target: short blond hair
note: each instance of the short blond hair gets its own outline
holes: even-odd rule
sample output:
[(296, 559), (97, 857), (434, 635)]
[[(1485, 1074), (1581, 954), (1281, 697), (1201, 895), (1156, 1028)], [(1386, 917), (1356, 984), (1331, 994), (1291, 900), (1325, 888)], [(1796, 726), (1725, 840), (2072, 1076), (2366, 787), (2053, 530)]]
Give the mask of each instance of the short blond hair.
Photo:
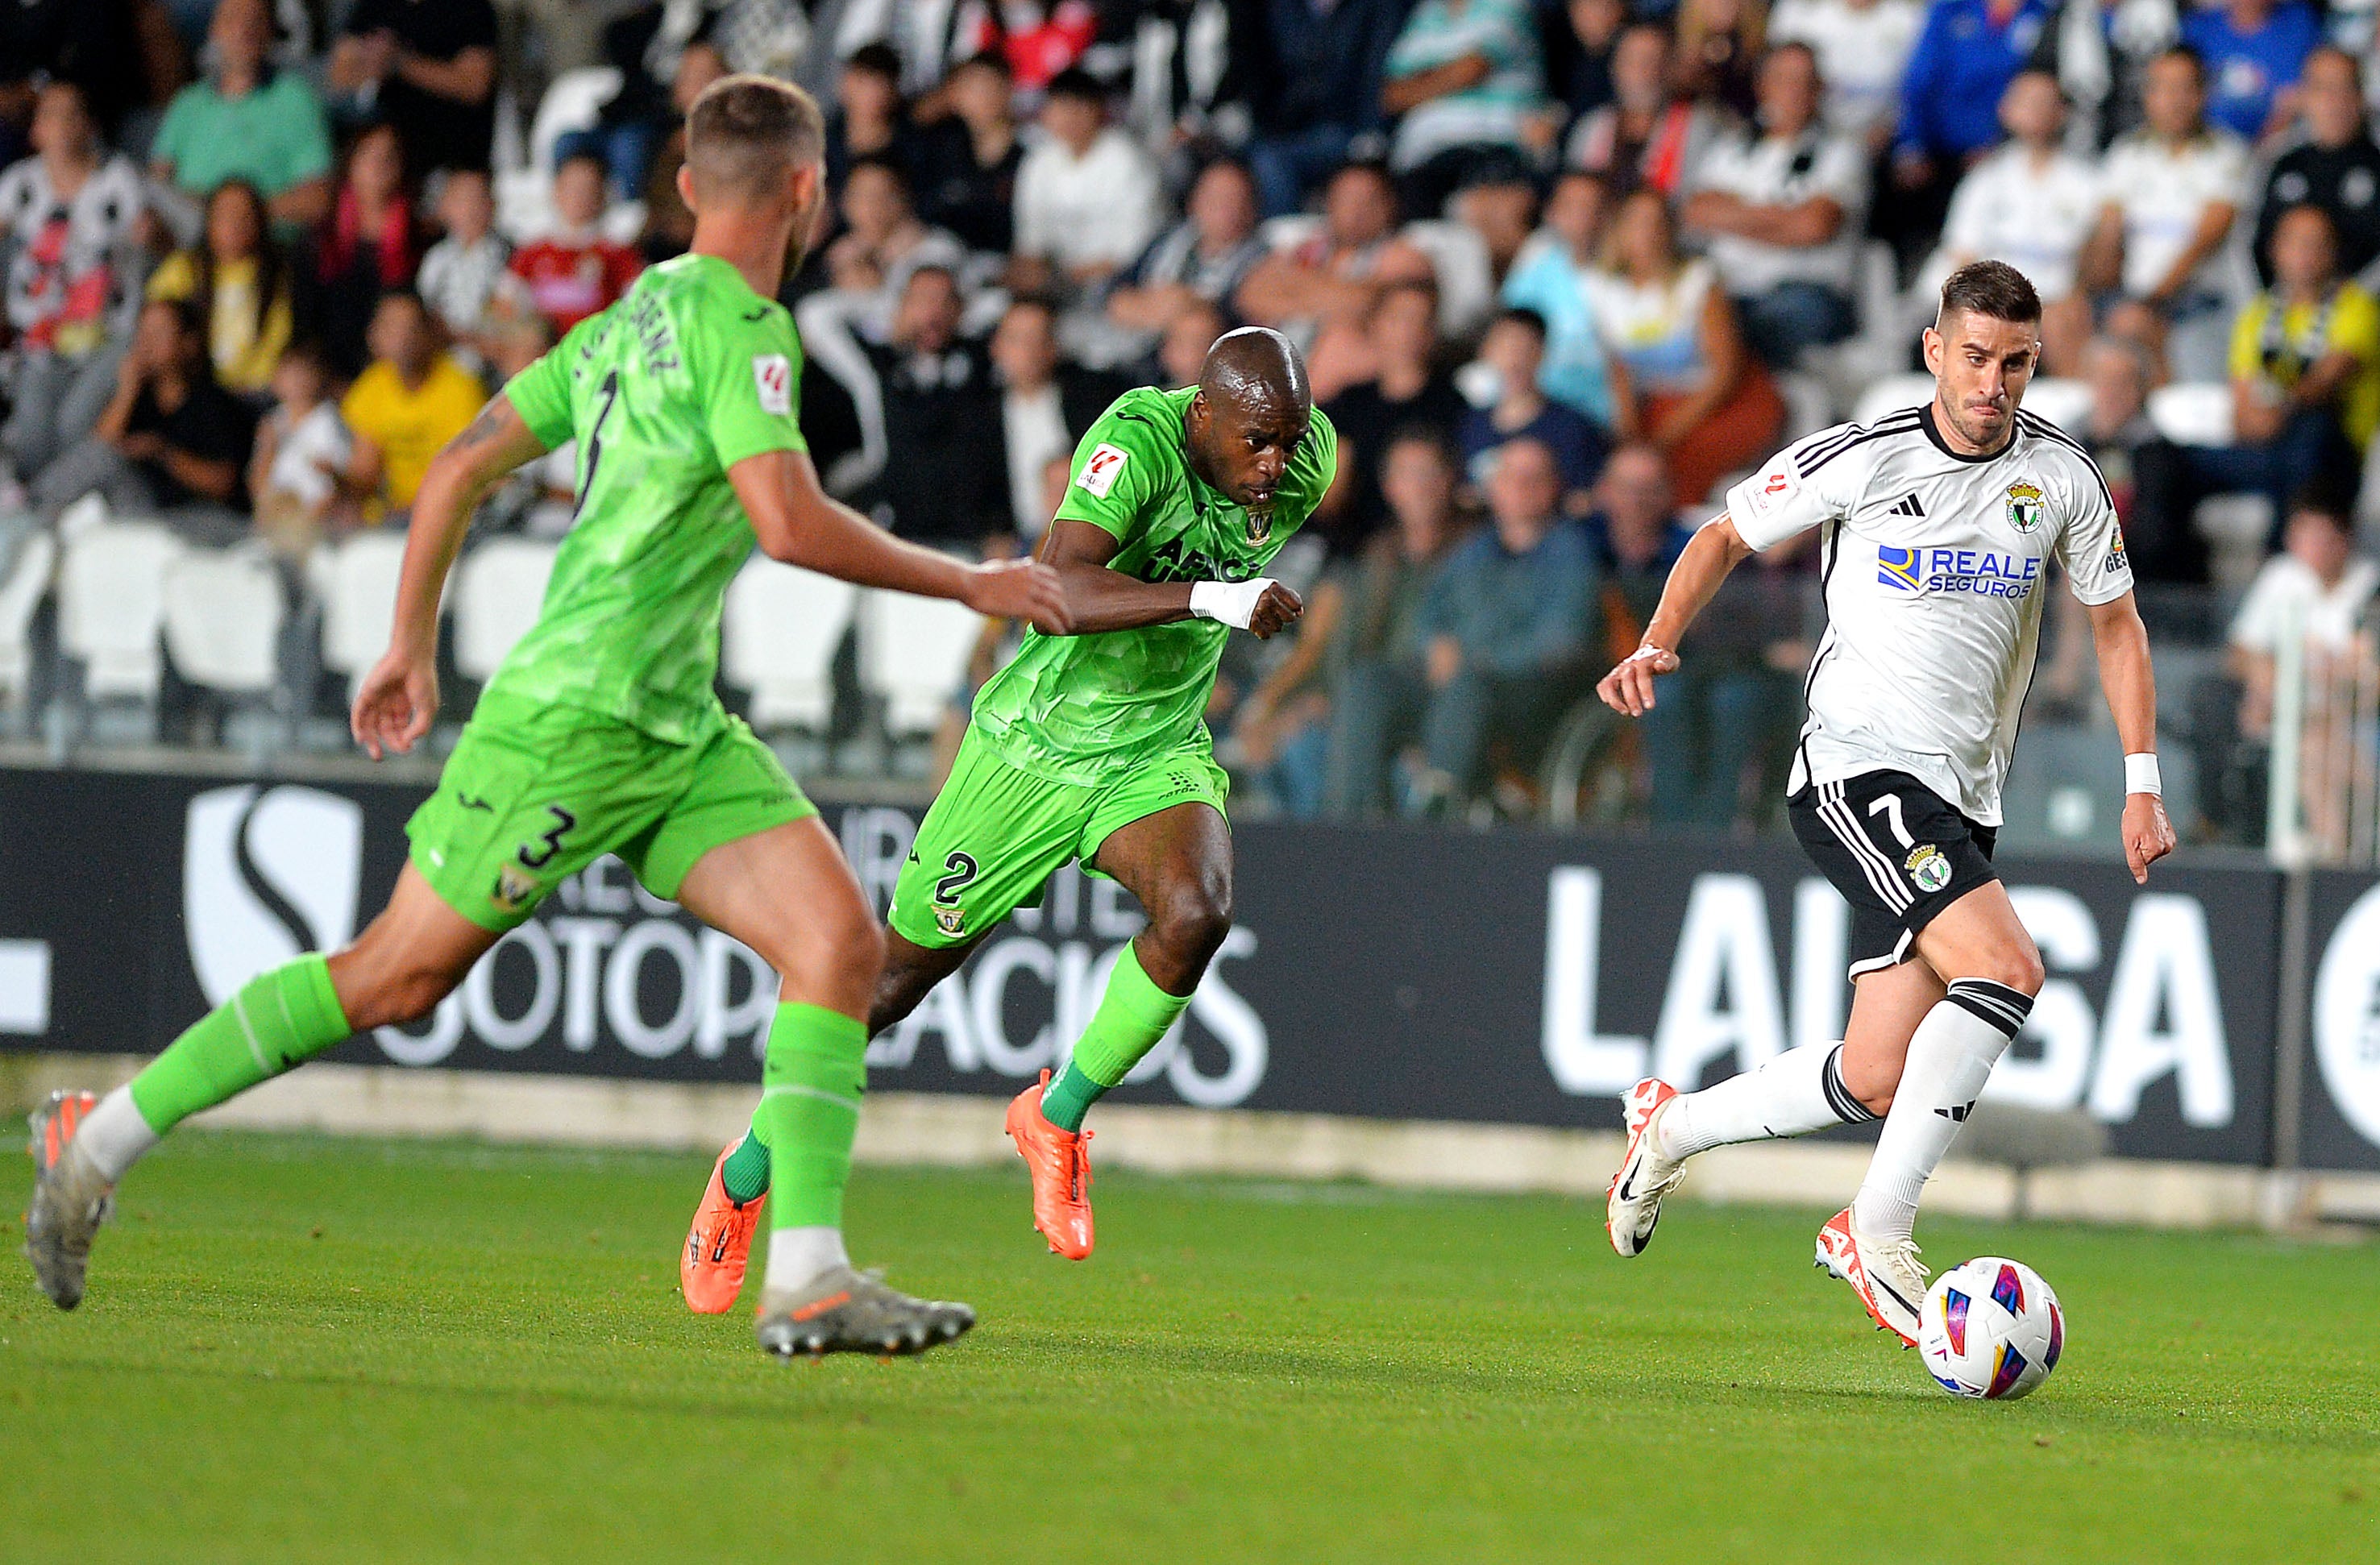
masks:
[(800, 87), (752, 73), (729, 74), (702, 91), (688, 112), (686, 123), (686, 165), (698, 189), (707, 194), (761, 197), (779, 188), (791, 171), (822, 163), (824, 148), (824, 121), (816, 101)]

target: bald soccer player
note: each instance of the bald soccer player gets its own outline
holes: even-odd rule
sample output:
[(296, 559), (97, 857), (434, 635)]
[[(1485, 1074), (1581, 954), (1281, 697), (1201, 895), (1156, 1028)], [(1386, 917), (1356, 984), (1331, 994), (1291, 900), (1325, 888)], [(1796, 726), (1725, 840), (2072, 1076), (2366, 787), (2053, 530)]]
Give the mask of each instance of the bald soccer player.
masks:
[(432, 795), (407, 823), (411, 852), (385, 909), (346, 951), (306, 956), (259, 976), (105, 1099), (60, 1093), (33, 1120), (37, 1181), (26, 1245), (42, 1289), (63, 1309), (79, 1302), (90, 1248), (113, 1188), (135, 1159), (182, 1121), (366, 1030), (423, 1018), (558, 884), (606, 852), (619, 854), (646, 886), (759, 952), (783, 978), (765, 1051), (762, 1114), (782, 1191), (757, 1327), (760, 1345), (777, 1354), (918, 1352), (966, 1330), (972, 1311), (899, 1293), (848, 1264), (841, 1232), (842, 1201), (864, 1083), (865, 1022), (882, 964), (882, 931), (835, 843), (774, 756), (713, 694), (723, 593), (757, 542), (768, 555), (856, 583), (943, 598), (1062, 630), (1067, 593), (1050, 565), (968, 566), (897, 540), (822, 493), (797, 424), (800, 346), (776, 291), (823, 199), (820, 110), (801, 91), (755, 76), (718, 80), (691, 107), (680, 191), (696, 218), (691, 253), (647, 270), (625, 297), (516, 377), (432, 462), (413, 509), (389, 649), (364, 679), (351, 713), (354, 736), (371, 755), (407, 750), (428, 732), (439, 701), (434, 664), (440, 591), (480, 499), (506, 474), (567, 443), (577, 448), (577, 508), (537, 620), (484, 692)]
[[(1313, 404), (1298, 352), (1279, 333), (1250, 327), (1215, 341), (1196, 387), (1127, 392), (1083, 436), (1069, 486), (1038, 552), (1063, 582), (1072, 634), (1031, 633), (1018, 656), (982, 688), (949, 781), (923, 821), (894, 892), (887, 963), (868, 1017), (871, 1034), (898, 1023), (1016, 907), (1033, 903), (1051, 874), (1073, 859), (1130, 890), (1147, 911), (1148, 925), (1118, 957), (1099, 1006), (1055, 1082), (1048, 1071), (1009, 1105), (1005, 1128), (1032, 1171), (1034, 1223), (1057, 1254), (1081, 1260), (1094, 1246), (1085, 1112), (1153, 1048), (1182, 1012), (1231, 928), (1233, 855), (1224, 809), (1228, 787), (1202, 718), (1231, 630), (1270, 637), (1299, 617), (1300, 599), (1262, 573), (1320, 502), (1335, 471), (1336, 434)], [(722, 1154), (687, 1239), (681, 1277), (690, 1308), (722, 1312), (734, 1302), (772, 1170), (768, 1122), (756, 1116), (749, 1134)]]

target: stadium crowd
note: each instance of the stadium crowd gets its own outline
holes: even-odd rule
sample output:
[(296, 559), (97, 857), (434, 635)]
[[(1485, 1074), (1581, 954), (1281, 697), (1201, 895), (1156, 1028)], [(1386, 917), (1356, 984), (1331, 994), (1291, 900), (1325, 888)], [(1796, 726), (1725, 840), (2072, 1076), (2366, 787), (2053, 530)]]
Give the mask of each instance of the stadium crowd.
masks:
[[(2206, 831), (2250, 837), (2256, 807), (2226, 787), (2269, 723), (2275, 627), (2305, 625), (2335, 660), (2369, 661), (2375, 570), (2355, 542), (2364, 462), (2380, 414), (2380, 149), (2371, 138), (2373, 9), (2292, 0), (21, 0), (0, 9), (0, 250), (7, 273), (0, 524), (13, 549), (91, 494), (214, 547), (252, 538), (293, 566), (324, 540), (401, 524), (429, 459), (504, 379), (687, 241), (676, 119), (697, 91), (729, 70), (765, 70), (810, 84), (829, 109), (831, 213), (785, 295), (803, 334), (805, 428), (829, 484), (900, 534), (969, 551), (1031, 546), (1078, 435), (1122, 388), (1186, 382), (1220, 330), (1257, 321), (1290, 332), (1341, 434), (1342, 482), (1281, 570), (1309, 603), (1294, 637), (1235, 643), (1211, 718), (1226, 759), (1256, 794), (1290, 814), (1336, 816), (1535, 809), (1549, 746), (1604, 755), (1606, 812), (1725, 829), (1773, 807), (1810, 636), (1807, 550), (1762, 556), (1639, 734), (1608, 734), (1580, 710), (1591, 679), (1633, 643), (1690, 528), (1781, 440), (1858, 412), (1864, 391), (1912, 370), (1931, 290), (1954, 264), (1990, 255), (2022, 266), (2046, 298), (2043, 409), (2087, 442), (2109, 479), (2144, 584), (2248, 587), (2229, 655), (2192, 697)], [(564, 451), (491, 502), (481, 530), (553, 537), (569, 526), (572, 464)], [(2207, 494), (2256, 496), (2246, 540), (2209, 531)], [(2072, 636), (2044, 660), (2046, 698), (2081, 683)]]

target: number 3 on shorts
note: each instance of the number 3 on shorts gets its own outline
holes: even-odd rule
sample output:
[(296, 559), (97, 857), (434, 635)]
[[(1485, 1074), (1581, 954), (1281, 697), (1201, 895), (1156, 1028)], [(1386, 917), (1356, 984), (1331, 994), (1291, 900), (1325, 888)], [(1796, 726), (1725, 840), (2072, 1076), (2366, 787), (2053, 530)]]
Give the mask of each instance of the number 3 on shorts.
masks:
[(555, 819), (556, 824), (537, 840), (537, 844), (522, 843), (516, 856), (526, 868), (538, 869), (549, 863), (560, 850), (562, 838), (577, 825), (576, 816), (562, 807), (551, 804), (544, 807)]

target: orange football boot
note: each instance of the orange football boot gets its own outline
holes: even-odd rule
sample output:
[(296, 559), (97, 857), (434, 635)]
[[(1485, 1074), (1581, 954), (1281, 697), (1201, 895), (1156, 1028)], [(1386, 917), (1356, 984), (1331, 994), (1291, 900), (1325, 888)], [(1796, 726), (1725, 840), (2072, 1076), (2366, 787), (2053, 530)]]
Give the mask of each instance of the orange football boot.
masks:
[(732, 1308), (744, 1280), (753, 1238), (766, 1207), (767, 1193), (738, 1207), (723, 1188), (722, 1166), (737, 1143), (732, 1143), (720, 1154), (693, 1221), (681, 1259), (681, 1290), (690, 1311), (706, 1314), (723, 1314)]
[(1014, 1098), (1006, 1112), (1004, 1129), (1031, 1171), (1035, 1227), (1047, 1240), (1051, 1251), (1076, 1261), (1088, 1257), (1094, 1244), (1093, 1218), (1087, 1193), (1093, 1180), (1087, 1149), (1092, 1132), (1071, 1133), (1050, 1122), (1042, 1112), (1042, 1098), (1052, 1073), (1043, 1070), (1038, 1083)]

